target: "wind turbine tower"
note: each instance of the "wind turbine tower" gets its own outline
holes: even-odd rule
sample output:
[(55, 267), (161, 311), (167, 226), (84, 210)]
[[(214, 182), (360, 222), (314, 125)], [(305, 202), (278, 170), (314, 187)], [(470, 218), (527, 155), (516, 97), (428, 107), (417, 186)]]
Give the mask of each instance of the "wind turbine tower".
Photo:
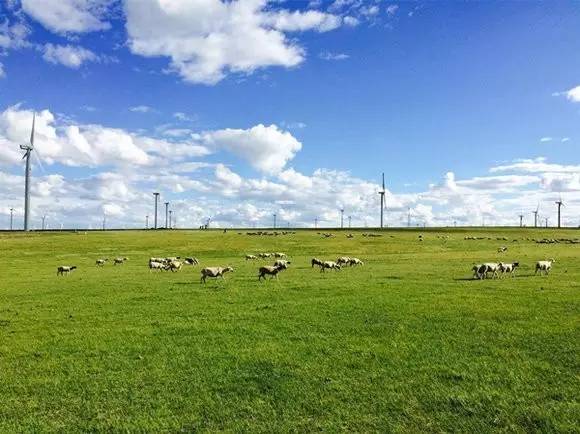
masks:
[(341, 215), (340, 226), (342, 230), (344, 227), (344, 210), (342, 207), (340, 211)]
[(165, 202), (165, 228), (167, 229), (169, 228), (168, 223), (168, 210), (169, 202)]
[(316, 230), (318, 226), (318, 219), (317, 216), (314, 220), (314, 226)]
[(13, 228), (13, 218), (14, 208), (11, 207), (10, 210), (10, 229), (12, 232)]
[(172, 217), (173, 211), (171, 210), (169, 210), (169, 229), (173, 228), (172, 227)]
[(25, 145), (20, 145), (20, 149), (24, 150), (25, 152), (23, 159), (25, 159), (25, 196), (24, 219), (24, 231), (29, 231), (30, 229), (29, 225), (30, 221), (30, 177), (31, 173), (30, 160), (31, 155), (34, 148), (35, 119), (35, 112), (33, 118), (31, 134), (30, 143)]
[(519, 216), (520, 222), (520, 228), (524, 227), (523, 226), (523, 221), (524, 215), (522, 212)]
[(535, 211), (533, 211), (534, 217), (534, 227), (537, 227), (538, 223), (538, 219), (539, 207), (540, 206), (539, 201), (537, 207)]
[(45, 225), (46, 219), (46, 215), (43, 215), (42, 218), (42, 230), (44, 231), (46, 227)]
[(350, 216), (348, 216), (348, 226), (350, 230), (351, 227), (351, 221), (352, 217)]
[(384, 227), (383, 221), (384, 217), (385, 197), (385, 181), (384, 172), (382, 175), (382, 190), (379, 191), (380, 199), (380, 228)]
[(558, 208), (558, 216), (557, 214), (558, 220), (558, 228), (561, 228), (561, 207), (563, 206), (563, 202), (561, 198), (559, 200), (555, 202), (557, 204)]
[(155, 200), (155, 205), (154, 224), (154, 229), (157, 229), (158, 207), (158, 202), (160, 193), (156, 192), (153, 193)]
[(407, 227), (410, 227), (411, 225), (411, 209), (409, 206), (408, 211)]
[(273, 228), (276, 229), (276, 224), (277, 214), (273, 214)]

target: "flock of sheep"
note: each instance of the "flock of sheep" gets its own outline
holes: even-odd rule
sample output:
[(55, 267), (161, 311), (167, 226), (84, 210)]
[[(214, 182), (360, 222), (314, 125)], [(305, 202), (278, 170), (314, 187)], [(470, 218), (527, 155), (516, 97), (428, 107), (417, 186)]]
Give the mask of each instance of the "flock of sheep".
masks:
[[(477, 264), (473, 266), (472, 270), (474, 273), (474, 279), (488, 279), (491, 272), (491, 278), (500, 278), (504, 276), (509, 276), (514, 277), (516, 269), (519, 267), (519, 262), (506, 263), (501, 262), (497, 263), (489, 263)], [(543, 274), (548, 275), (552, 267), (552, 264), (556, 262), (553, 258), (548, 260), (537, 261), (535, 268), (535, 274)]]

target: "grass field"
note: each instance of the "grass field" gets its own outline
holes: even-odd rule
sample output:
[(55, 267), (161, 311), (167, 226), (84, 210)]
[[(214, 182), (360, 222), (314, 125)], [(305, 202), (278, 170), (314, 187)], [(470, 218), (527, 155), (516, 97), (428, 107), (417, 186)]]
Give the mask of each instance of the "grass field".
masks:
[[(578, 432), (580, 428), (580, 332), (580, 245), (536, 244), (526, 238), (579, 238), (580, 231), (516, 229), (458, 229), (446, 231), (424, 230), (425, 242), (417, 242), (419, 231), (385, 231), (382, 237), (348, 239), (339, 231), (334, 239), (324, 239), (309, 230), (279, 237), (258, 237), (210, 231), (0, 234), (0, 432), (85, 431), (219, 431), (274, 432), (298, 431), (431, 432)], [(202, 266), (231, 265), (236, 269), (222, 281), (199, 284), (199, 266), (176, 273), (149, 273), (147, 266), (149, 256), (198, 256)], [(292, 266), (276, 280), (257, 283), (257, 262), (244, 262), (243, 254), (279, 250), (289, 254)], [(472, 281), (470, 268), (474, 262), (517, 259), (523, 265), (515, 279)], [(323, 274), (310, 267), (310, 258), (335, 259), (340, 255), (360, 256), (366, 266)], [(557, 260), (549, 277), (533, 277), (534, 261), (552, 257)], [(96, 268), (93, 261), (100, 257), (129, 256), (126, 265)], [(68, 277), (56, 277), (56, 265), (76, 265), (80, 268)], [(486, 236), (492, 240), (464, 241), (466, 235)], [(497, 254), (498, 246), (509, 245), (508, 253)], [(446, 242), (436, 236), (450, 235)], [(505, 236), (510, 242), (495, 240)]]

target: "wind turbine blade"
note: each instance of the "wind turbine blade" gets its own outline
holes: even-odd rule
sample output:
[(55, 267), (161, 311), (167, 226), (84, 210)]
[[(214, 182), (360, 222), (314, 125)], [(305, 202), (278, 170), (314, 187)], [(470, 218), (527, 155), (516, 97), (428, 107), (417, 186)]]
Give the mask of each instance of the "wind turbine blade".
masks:
[(30, 142), (31, 146), (34, 146), (34, 142), (35, 128), (35, 111), (33, 114), (33, 120), (31, 134)]
[(46, 172), (41, 161), (40, 156), (36, 148), (33, 148), (32, 153), (34, 154), (35, 158), (36, 161), (40, 168), (42, 172), (42, 173), (46, 175)]

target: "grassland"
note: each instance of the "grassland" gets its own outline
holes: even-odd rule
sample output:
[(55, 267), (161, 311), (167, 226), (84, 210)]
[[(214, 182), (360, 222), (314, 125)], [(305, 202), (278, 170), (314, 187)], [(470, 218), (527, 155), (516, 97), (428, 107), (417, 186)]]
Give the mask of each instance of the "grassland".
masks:
[[(580, 232), (523, 229), (471, 230), (423, 231), (425, 242), (417, 242), (418, 231), (385, 231), (382, 237), (345, 239), (344, 232), (329, 240), (308, 231), (277, 237), (258, 237), (210, 231), (0, 234), (0, 432), (146, 431), (153, 432), (234, 431), (238, 432), (337, 431), (392, 432), (579, 432), (580, 245), (538, 245), (525, 238), (580, 238)], [(204, 265), (233, 265), (236, 271), (224, 281), (199, 284), (199, 266), (176, 273), (149, 273), (146, 265), (149, 256), (197, 256)], [(282, 251), (289, 254), (293, 264), (277, 281), (257, 282), (256, 263), (243, 261), (244, 253)], [(515, 279), (471, 281), (471, 263), (498, 259), (518, 260), (523, 266)], [(364, 258), (365, 267), (324, 274), (310, 268), (311, 256), (334, 260), (339, 254)], [(533, 277), (534, 261), (551, 257), (558, 260), (550, 277)], [(96, 257), (129, 256), (125, 266), (94, 267)], [(56, 278), (56, 265), (78, 265), (72, 276)], [(464, 235), (486, 236), (492, 240), (464, 241)], [(508, 253), (497, 254), (498, 245), (508, 244)], [(436, 235), (449, 235), (447, 242)], [(495, 240), (505, 236), (509, 242)]]

